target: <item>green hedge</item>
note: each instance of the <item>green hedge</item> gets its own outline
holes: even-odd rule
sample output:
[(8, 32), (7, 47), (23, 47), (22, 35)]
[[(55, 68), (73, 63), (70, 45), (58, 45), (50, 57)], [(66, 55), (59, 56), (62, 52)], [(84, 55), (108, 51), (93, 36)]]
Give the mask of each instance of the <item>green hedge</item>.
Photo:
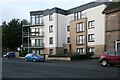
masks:
[(93, 54), (91, 53), (89, 53), (85, 55), (80, 55), (77, 53), (74, 53), (70, 54), (59, 54), (53, 55), (49, 55), (49, 57), (71, 57), (71, 60), (79, 60), (86, 59), (90, 59)]
[(70, 55), (62, 54), (58, 54), (54, 55), (49, 55), (49, 57), (70, 57)]

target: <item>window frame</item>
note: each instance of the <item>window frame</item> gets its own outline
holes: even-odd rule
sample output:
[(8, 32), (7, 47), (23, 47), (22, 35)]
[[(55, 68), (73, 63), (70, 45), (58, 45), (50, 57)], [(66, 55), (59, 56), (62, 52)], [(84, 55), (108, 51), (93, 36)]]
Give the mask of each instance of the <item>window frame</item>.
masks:
[[(38, 28), (31, 28), (30, 35), (34, 36), (38, 36), (40, 32), (39, 33), (40, 29)], [(32, 31), (33, 30), (35, 31)]]
[(70, 43), (70, 37), (67, 37), (67, 43)]
[[(89, 47), (88, 49), (88, 53), (94, 53), (95, 52), (95, 48), (93, 47)], [(90, 50), (91, 48), (91, 52)]]
[(49, 14), (49, 21), (52, 21), (53, 19), (53, 13), (51, 14)]
[[(80, 55), (85, 54), (85, 49), (83, 48), (78, 48), (77, 47), (76, 52), (80, 54)], [(82, 50), (82, 54), (81, 52)]]
[(84, 35), (77, 35), (76, 38), (76, 45), (84, 45), (85, 43), (85, 39)]
[(49, 33), (52, 33), (53, 31), (53, 25), (50, 25), (49, 28)]
[(49, 44), (53, 44), (53, 37), (50, 37), (49, 40)]
[[(88, 34), (88, 42), (95, 42), (95, 34)], [(93, 38), (93, 36), (94, 36), (94, 37)]]
[(92, 29), (95, 28), (95, 20), (91, 20), (93, 21), (88, 21), (88, 29)]
[(71, 31), (70, 30), (70, 26), (67, 26), (67, 32)]
[(77, 23), (76, 26), (76, 31), (77, 33), (82, 32), (84, 32), (85, 28), (84, 30), (84, 22), (79, 22), (81, 23)]
[(80, 10), (79, 12), (75, 12), (74, 15), (74, 20), (77, 20), (82, 18), (82, 12)]

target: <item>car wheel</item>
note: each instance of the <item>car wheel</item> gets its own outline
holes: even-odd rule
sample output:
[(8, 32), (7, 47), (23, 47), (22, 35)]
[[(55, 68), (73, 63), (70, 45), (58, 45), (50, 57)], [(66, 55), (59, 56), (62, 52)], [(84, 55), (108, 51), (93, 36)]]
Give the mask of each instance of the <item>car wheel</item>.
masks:
[(35, 62), (37, 60), (34, 59), (31, 61)]
[(26, 59), (25, 57), (25, 61), (29, 61)]
[(116, 64), (111, 64), (113, 63), (110, 64), (108, 65), (112, 67)]
[(108, 61), (106, 60), (102, 60), (101, 63), (102, 66), (105, 67), (108, 65)]

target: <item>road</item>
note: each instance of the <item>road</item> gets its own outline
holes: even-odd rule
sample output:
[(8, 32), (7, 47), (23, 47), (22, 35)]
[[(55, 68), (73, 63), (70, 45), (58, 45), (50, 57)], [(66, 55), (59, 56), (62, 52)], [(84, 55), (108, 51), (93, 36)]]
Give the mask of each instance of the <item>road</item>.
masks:
[(3, 59), (2, 62), (2, 77), (5, 78), (118, 78), (119, 76), (119, 68), (120, 68), (119, 66), (113, 67), (103, 67), (99, 65), (98, 60), (94, 59), (89, 60), (73, 61), (69, 62), (63, 61), (53, 61), (37, 62), (25, 62), (24, 60), (20, 59)]

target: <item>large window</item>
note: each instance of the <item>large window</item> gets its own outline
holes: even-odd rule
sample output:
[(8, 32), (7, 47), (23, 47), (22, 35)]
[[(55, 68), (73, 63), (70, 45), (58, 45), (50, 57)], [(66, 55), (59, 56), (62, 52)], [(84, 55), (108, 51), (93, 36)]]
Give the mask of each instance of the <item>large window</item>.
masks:
[(32, 28), (31, 30), (31, 34), (32, 36), (39, 35), (39, 28)]
[(43, 39), (32, 39), (31, 42), (31, 46), (34, 47), (43, 47)]
[(76, 32), (80, 32), (84, 31), (84, 23), (82, 22), (83, 23), (78, 23), (76, 26)]
[(53, 44), (53, 37), (50, 37), (49, 40), (49, 44)]
[(53, 14), (50, 14), (49, 17), (49, 21), (52, 21), (53, 19)]
[(93, 34), (89, 34), (88, 37), (88, 41), (90, 42), (94, 42), (95, 40), (95, 35)]
[(91, 21), (89, 21), (88, 24), (88, 29), (91, 29), (95, 27), (95, 23), (94, 25), (95, 21), (93, 20)]
[(84, 54), (84, 48), (77, 48), (77, 53), (82, 54)]
[(39, 24), (43, 24), (43, 15), (34, 15), (32, 16), (31, 17), (31, 21), (32, 25)]
[(43, 54), (45, 52), (42, 50), (32, 50), (32, 53), (39, 55)]
[(82, 44), (84, 44), (84, 35), (78, 35), (80, 36), (76, 36), (76, 43), (77, 45)]
[(53, 32), (53, 25), (52, 25), (50, 26), (49, 27), (49, 33)]
[(81, 19), (82, 15), (81, 12), (78, 12), (74, 13), (74, 20)]

